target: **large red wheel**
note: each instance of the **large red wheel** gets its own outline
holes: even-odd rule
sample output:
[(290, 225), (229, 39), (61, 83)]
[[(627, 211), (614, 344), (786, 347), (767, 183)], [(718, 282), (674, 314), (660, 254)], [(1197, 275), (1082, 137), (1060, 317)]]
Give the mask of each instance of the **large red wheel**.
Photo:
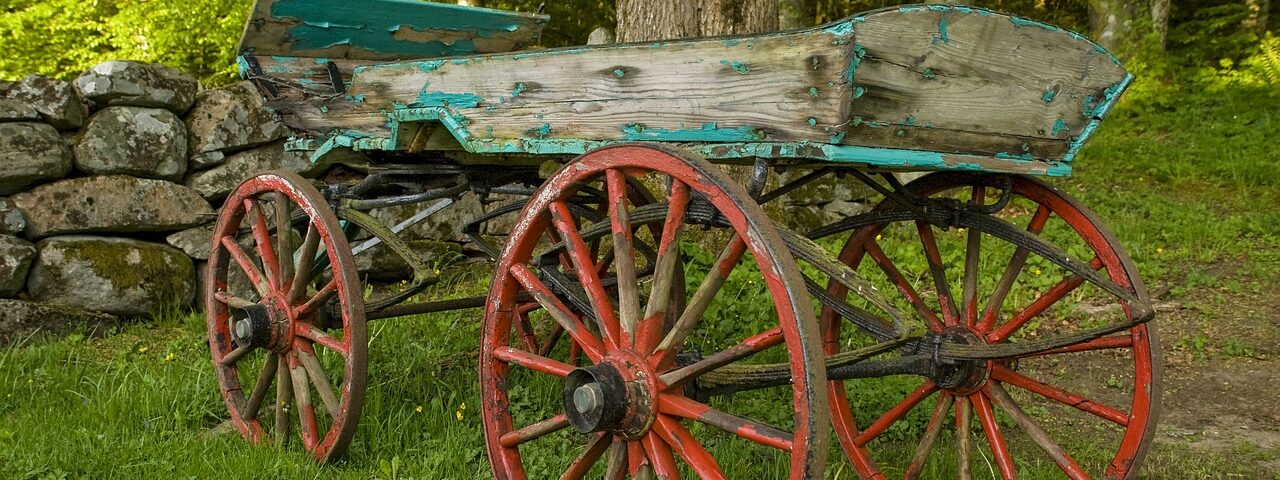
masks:
[[(842, 447), (863, 478), (955, 476), (968, 479), (972, 468), (1008, 479), (1027, 469), (1059, 470), (1070, 478), (1134, 478), (1155, 430), (1159, 402), (1161, 361), (1153, 325), (1145, 322), (1110, 335), (1015, 358), (938, 363), (933, 369), (946, 373), (916, 380), (900, 377), (829, 382), (835, 430)], [(1071, 272), (979, 228), (942, 230), (924, 221), (900, 218), (856, 229), (840, 253), (840, 260), (895, 287), (902, 308), (914, 313), (940, 341), (998, 348), (1107, 325), (1130, 323), (1134, 315), (1127, 303)], [(1023, 229), (1062, 248), (1135, 297), (1146, 300), (1146, 292), (1130, 259), (1114, 237), (1093, 214), (1063, 192), (1036, 179), (972, 173), (938, 173), (921, 178), (906, 187), (913, 195), (964, 202)], [(866, 341), (866, 335), (847, 325), (831, 310), (821, 314), (827, 354)], [(897, 391), (898, 399), (876, 402), (858, 396)], [(902, 208), (887, 199), (878, 209)], [(830, 291), (844, 297), (846, 291), (834, 283)], [(983, 440), (988, 449), (975, 448), (974, 439)]]
[[(736, 460), (762, 454), (782, 477), (820, 478), (827, 450), (826, 400), (816, 321), (795, 264), (774, 228), (744, 190), (707, 162), (659, 147), (624, 144), (593, 151), (566, 165), (544, 183), (522, 212), (499, 259), (486, 308), (481, 347), (480, 380), (485, 437), (493, 472), (498, 479), (569, 478), (679, 477), (683, 468), (703, 478), (724, 478), (726, 471), (717, 459), (731, 451)], [(686, 395), (686, 384), (701, 374), (726, 365), (782, 360), (795, 381), (751, 404), (752, 419), (731, 402), (710, 405)], [(672, 283), (681, 271), (689, 273), (680, 245), (695, 203), (709, 222), (729, 232), (704, 234), (698, 245), (716, 244), (708, 273), (688, 277), (696, 292), (673, 322), (664, 321), (677, 301)], [(766, 285), (761, 303), (768, 315), (751, 318), (712, 318), (735, 300), (718, 293), (727, 278), (758, 270), (753, 279)], [(608, 199), (608, 216), (594, 225), (572, 215), (567, 202), (582, 188), (603, 189)], [(664, 186), (666, 202), (638, 208), (625, 195), (628, 178)], [(651, 266), (635, 251), (646, 231), (631, 224), (658, 211), (662, 225), (646, 243), (658, 246)], [(562, 330), (571, 345), (535, 352), (522, 337), (524, 332)], [(594, 249), (590, 233), (604, 229), (607, 248)], [(531, 296), (541, 309), (521, 308), (518, 297)], [(676, 357), (696, 347), (713, 349), (705, 355)], [(579, 349), (583, 355), (579, 366), (568, 358)], [(705, 215), (707, 205), (720, 216)]]
[[(215, 372), (232, 421), (242, 436), (254, 444), (270, 438), (282, 445), (288, 441), (290, 428), (297, 428), (303, 447), (322, 463), (343, 455), (355, 433), (362, 406), (367, 371), (367, 342), (362, 292), (351, 251), (337, 219), (322, 195), (303, 178), (288, 172), (272, 172), (248, 179), (229, 195), (214, 229), (205, 296), (208, 335)], [(246, 292), (237, 288), (237, 278), (247, 280)]]

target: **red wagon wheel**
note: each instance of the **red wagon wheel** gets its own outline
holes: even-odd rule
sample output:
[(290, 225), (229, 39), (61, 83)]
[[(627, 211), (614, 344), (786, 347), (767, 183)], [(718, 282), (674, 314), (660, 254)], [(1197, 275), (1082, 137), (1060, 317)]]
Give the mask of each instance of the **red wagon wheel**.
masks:
[[(829, 381), (835, 430), (843, 449), (863, 478), (954, 476), (969, 479), (971, 464), (1006, 479), (1033, 465), (1061, 471), (1069, 478), (1134, 478), (1155, 430), (1162, 363), (1153, 325), (1140, 324), (1118, 333), (1014, 359), (962, 361), (949, 366), (947, 380), (929, 379), (905, 382), (901, 379)], [(1129, 307), (1117, 298), (1017, 246), (974, 228), (945, 231), (919, 220), (874, 224), (856, 230), (840, 252), (840, 260), (868, 275), (879, 275), (902, 296), (901, 305), (923, 318), (930, 331), (948, 340), (973, 345), (1005, 345), (1132, 319)], [(1026, 231), (1057, 244), (1078, 259), (1091, 258), (1090, 266), (1124, 289), (1145, 300), (1146, 292), (1128, 255), (1095, 215), (1064, 193), (1036, 179), (971, 173), (936, 173), (907, 185), (912, 194), (990, 206), (1008, 200), (995, 217), (1025, 226)], [(859, 333), (843, 325), (835, 313), (826, 309), (821, 317), (828, 354), (859, 341)], [(878, 437), (899, 436), (878, 444), (891, 451), (895, 441), (915, 446), (909, 460), (887, 461), (888, 454), (873, 455)], [(858, 400), (859, 392), (894, 390), (903, 394), (895, 400), (868, 408), (871, 402)], [(1085, 431), (1090, 444), (1073, 452), (1058, 443), (1076, 431)], [(955, 456), (935, 454), (948, 440), (942, 431), (951, 430)], [(990, 450), (978, 451), (973, 438), (984, 438)], [(836, 284), (829, 290), (843, 296), (846, 292)], [(992, 458), (994, 462), (975, 462), (975, 457)], [(892, 199), (877, 208), (894, 208)], [(903, 424), (924, 424), (917, 430)], [(903, 427), (885, 436), (896, 424)]]
[[(206, 311), (209, 343), (220, 388), (233, 422), (243, 437), (255, 443), (271, 438), (280, 445), (287, 442), (291, 425), (297, 426), (304, 448), (322, 463), (343, 455), (358, 426), (365, 386), (367, 343), (362, 292), (351, 250), (336, 218), (321, 194), (303, 178), (288, 172), (268, 172), (246, 180), (228, 198), (215, 226), (207, 272)], [(243, 292), (236, 288), (236, 276), (250, 284)], [(274, 384), (274, 403), (267, 397)], [(264, 422), (263, 415), (273, 416), (275, 420)]]
[[(485, 437), (493, 472), (499, 479), (645, 476), (679, 478), (682, 466), (703, 478), (724, 478), (717, 456), (728, 449), (761, 448), (780, 458), (789, 478), (820, 478), (827, 448), (825, 395), (817, 388), (826, 379), (817, 348), (816, 324), (793, 259), (761, 210), (742, 189), (706, 161), (654, 146), (620, 145), (593, 151), (564, 166), (543, 185), (522, 212), (498, 262), (485, 313), (481, 347), (480, 378)], [(773, 394), (774, 407), (760, 409), (790, 422), (780, 427), (690, 398), (683, 389), (688, 381), (714, 368), (763, 358), (788, 361), (794, 383), (783, 387), (789, 395)], [(689, 338), (710, 322), (702, 321), (727, 276), (746, 268), (758, 268), (771, 318), (749, 320), (771, 324), (730, 337), (729, 345), (701, 358), (677, 359), (677, 354), (702, 338)], [(708, 274), (690, 277), (697, 289), (672, 326), (663, 325), (673, 302), (671, 282), (684, 267), (679, 244), (693, 200), (713, 207), (731, 236)], [(667, 203), (651, 205), (665, 214), (659, 235), (652, 276), (644, 280), (637, 277), (636, 231), (630, 221), (648, 214), (625, 199), (627, 178), (645, 178), (648, 185), (667, 185)], [(571, 349), (566, 346), (551, 352), (530, 352), (520, 339), (518, 296), (524, 292), (538, 301), (545, 321), (559, 325), (584, 356), (584, 366), (576, 367), (565, 360)], [(593, 225), (576, 225), (565, 201), (587, 185), (606, 191), (609, 201), (608, 218), (602, 220), (613, 254), (599, 259), (582, 235)], [(537, 252), (549, 243), (562, 245), (569, 264), (562, 262), (555, 247)], [(567, 451), (578, 452), (572, 461), (553, 463)], [(561, 279), (573, 270), (576, 281), (566, 285)], [(754, 260), (739, 264), (745, 253)]]

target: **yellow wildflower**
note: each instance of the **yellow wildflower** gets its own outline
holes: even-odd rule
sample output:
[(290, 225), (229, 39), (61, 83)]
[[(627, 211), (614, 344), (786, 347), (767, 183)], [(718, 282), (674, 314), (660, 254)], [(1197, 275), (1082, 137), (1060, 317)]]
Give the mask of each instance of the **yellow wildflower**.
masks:
[(150, 348), (143, 346), (145, 347), (139, 347), (137, 351), (139, 352), (137, 353), (144, 353), (148, 351), (149, 349)]
[(418, 413), (422, 413), (423, 411), (423, 407), (420, 405), (416, 407), (415, 410)]
[(1157, 247), (1156, 252), (1159, 254), (1164, 252), (1164, 248), (1160, 247)]
[(170, 352), (164, 357), (164, 361), (169, 362), (173, 361), (174, 360), (176, 356), (174, 353)]

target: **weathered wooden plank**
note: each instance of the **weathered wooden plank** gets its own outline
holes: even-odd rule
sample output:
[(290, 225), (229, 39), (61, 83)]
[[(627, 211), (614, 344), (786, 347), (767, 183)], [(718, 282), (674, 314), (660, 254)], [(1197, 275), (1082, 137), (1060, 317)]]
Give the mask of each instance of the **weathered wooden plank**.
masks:
[(843, 142), (850, 145), (889, 146), (960, 153), (1029, 156), (1041, 159), (1060, 159), (1089, 123), (1104, 112), (1128, 75), (1112, 55), (1081, 36), (1048, 25), (975, 8), (930, 5), (891, 8), (860, 15), (855, 19), (855, 40), (862, 57), (855, 73), (855, 91), (850, 120), (855, 124)]
[(237, 50), (243, 54), (375, 60), (401, 60), (512, 51), (525, 48), (536, 40), (549, 17), (544, 15), (459, 6), (454, 4), (405, 0), (370, 0), (355, 2), (340, 0), (257, 0)]
[(505, 55), (479, 56), (358, 67), (346, 97), (321, 103), (316, 109), (294, 105), (294, 123), (312, 130), (339, 129), (377, 137), (388, 137), (386, 112), (399, 108), (443, 107), (464, 122), (471, 137), (496, 139), (565, 138), (584, 140), (642, 140), (730, 142), (767, 141), (830, 141), (846, 130), (850, 95), (848, 76), (852, 58), (849, 29), (828, 28), (762, 36), (559, 49)]

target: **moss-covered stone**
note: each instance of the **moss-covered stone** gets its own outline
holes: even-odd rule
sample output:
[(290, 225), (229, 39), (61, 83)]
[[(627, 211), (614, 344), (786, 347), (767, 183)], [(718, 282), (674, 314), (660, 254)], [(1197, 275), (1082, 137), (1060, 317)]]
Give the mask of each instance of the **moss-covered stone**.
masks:
[(70, 172), (72, 165), (72, 153), (70, 147), (53, 127), (43, 123), (27, 122), (16, 122), (12, 123), (0, 123), (0, 194), (7, 194), (17, 192), (37, 183), (59, 178)]
[(39, 301), (122, 315), (142, 315), (167, 305), (189, 306), (193, 298), (195, 286), (195, 269), (192, 260), (180, 251), (169, 246), (131, 239), (87, 236), (62, 236), (42, 240), (37, 245), (38, 255), (29, 275), (27, 285), (31, 297)]
[(35, 247), (29, 242), (10, 235), (0, 235), (0, 297), (9, 297), (13, 296), (22, 290), (32, 261), (36, 253)]
[(115, 175), (68, 179), (40, 186), (30, 191), (14, 195), (10, 199), (26, 215), (26, 237), (36, 239), (59, 234), (101, 232), (158, 232), (175, 231), (203, 224), (214, 220), (214, 211), (208, 202), (187, 187), (166, 181)]
[(184, 175), (187, 165), (187, 134), (183, 121), (170, 111), (162, 109), (125, 106), (112, 106), (102, 110), (93, 116), (81, 134), (75, 148), (75, 165), (81, 171), (95, 175), (123, 174), (138, 177), (177, 181)]

